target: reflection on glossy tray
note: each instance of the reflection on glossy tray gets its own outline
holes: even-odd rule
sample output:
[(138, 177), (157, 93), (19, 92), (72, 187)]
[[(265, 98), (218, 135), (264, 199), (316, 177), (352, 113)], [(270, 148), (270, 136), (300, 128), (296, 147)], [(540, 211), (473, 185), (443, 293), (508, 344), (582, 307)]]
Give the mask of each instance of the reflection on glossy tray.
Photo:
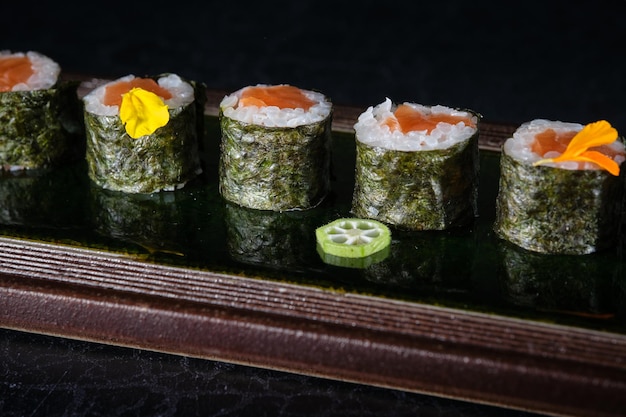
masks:
[(446, 231), (410, 232), (394, 231), (390, 254), (386, 259), (363, 269), (343, 268), (323, 263), (315, 247), (315, 228), (336, 218), (349, 216), (354, 171), (354, 143), (352, 134), (341, 132), (334, 133), (332, 192), (320, 206), (306, 211), (280, 213), (247, 209), (224, 202), (217, 190), (217, 156), (219, 141), (219, 127), (215, 116), (208, 116), (203, 151), (204, 174), (181, 190), (150, 195), (133, 195), (99, 189), (88, 181), (84, 162), (40, 174), (6, 175), (0, 179), (0, 232), (6, 236), (16, 236), (126, 253), (133, 257), (156, 263), (194, 268), (357, 293), (544, 321), (568, 324), (626, 334), (626, 280), (623, 265), (624, 250), (621, 245), (613, 250), (586, 256), (556, 256), (533, 254), (497, 240), (492, 232), (497, 186), (499, 154), (482, 148), (479, 199), (479, 216), (471, 227)]

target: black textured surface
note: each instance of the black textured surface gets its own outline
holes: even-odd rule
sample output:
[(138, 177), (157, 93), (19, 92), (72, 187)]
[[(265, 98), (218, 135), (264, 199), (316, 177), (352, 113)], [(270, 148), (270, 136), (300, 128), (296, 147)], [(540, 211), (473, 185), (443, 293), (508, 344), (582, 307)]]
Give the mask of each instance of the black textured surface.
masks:
[[(135, 2), (114, 0), (105, 3), (21, 2), (5, 8), (0, 33), (0, 49), (39, 51), (58, 61), (66, 72), (114, 78), (132, 73), (142, 76), (170, 71), (205, 83), (210, 88), (232, 90), (255, 83), (287, 83), (324, 92), (337, 104), (374, 105), (385, 99), (470, 108), (482, 114), (486, 120), (518, 124), (536, 117), (585, 123), (604, 118), (626, 133), (624, 41), (626, 37), (625, 1), (572, 3), (562, 0), (548, 2), (532, 1), (501, 4), (492, 2), (398, 2), (282, 1), (253, 3), (226, 1)], [(524, 413), (419, 395), (150, 352), (0, 330), (0, 414), (4, 416), (217, 415), (221, 416), (308, 415), (331, 416), (528, 416)]]
[(497, 417), (531, 417), (527, 413), (403, 392), (260, 369), (120, 347), (116, 347), (0, 329), (0, 414), (4, 417), (43, 416), (268, 416), (368, 416)]

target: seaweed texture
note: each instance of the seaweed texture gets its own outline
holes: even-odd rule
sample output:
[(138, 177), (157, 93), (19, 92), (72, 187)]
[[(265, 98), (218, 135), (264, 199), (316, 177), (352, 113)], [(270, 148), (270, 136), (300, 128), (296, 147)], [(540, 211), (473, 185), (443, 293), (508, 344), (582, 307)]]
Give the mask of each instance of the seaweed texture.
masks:
[(84, 148), (82, 116), (80, 103), (76, 93), (77, 82), (59, 82), (50, 89), (27, 91), (4, 92), (0, 94), (0, 169), (4, 170), (49, 168), (77, 159), (83, 152)]
[(412, 230), (441, 230), (466, 224), (477, 215), (478, 175), (479, 166), (478, 143), (478, 132), (466, 141), (458, 143), (446, 149), (423, 151), (398, 151), (368, 145), (356, 140), (356, 151), (355, 184), (352, 203), (352, 212), (358, 217), (372, 218), (395, 226), (399, 229)]
[(292, 128), (274, 127), (266, 127), (242, 122), (220, 115), (220, 122), (222, 133), (219, 168), (219, 189), (222, 196), (230, 202), (249, 208), (275, 211), (304, 210), (317, 206), (330, 190), (331, 115), (319, 123), (313, 123)]
[(621, 213), (621, 204), (624, 193), (624, 173), (619, 177), (614, 176), (603, 170), (569, 170), (543, 166), (536, 167), (521, 163), (504, 153), (501, 157), (501, 173), (496, 208), (495, 231), (498, 236), (525, 249), (542, 253), (580, 255), (595, 252), (615, 245), (618, 238)]

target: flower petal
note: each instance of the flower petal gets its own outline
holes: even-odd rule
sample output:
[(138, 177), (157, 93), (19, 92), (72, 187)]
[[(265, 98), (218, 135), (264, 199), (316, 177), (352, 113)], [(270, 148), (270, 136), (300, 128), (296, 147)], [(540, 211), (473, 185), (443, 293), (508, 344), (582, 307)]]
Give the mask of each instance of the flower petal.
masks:
[(166, 125), (169, 120), (169, 113), (168, 108), (159, 96), (149, 91), (139, 88), (134, 88), (123, 95), (122, 102), (120, 106), (120, 117), (129, 136), (135, 139), (143, 136), (152, 134), (159, 128)]
[(604, 120), (587, 124), (583, 129), (574, 136), (563, 153), (557, 157), (544, 159), (538, 161), (533, 164), (535, 166), (551, 162), (576, 161), (582, 161), (593, 162), (603, 169), (607, 170), (613, 175), (619, 175), (620, 167), (613, 159), (597, 151), (590, 151), (589, 148), (596, 147), (613, 143), (618, 137), (617, 130)]
[(620, 168), (618, 164), (611, 158), (605, 155), (600, 152), (594, 151), (588, 151), (578, 156), (578, 160), (582, 160), (595, 163), (596, 164), (610, 173), (615, 176), (619, 175)]
[(590, 123), (584, 126), (584, 128), (573, 137), (566, 150), (561, 156), (568, 155), (579, 155), (584, 152), (589, 148), (609, 144), (615, 141), (618, 137), (617, 130), (611, 126), (606, 120), (601, 120), (596, 122)]

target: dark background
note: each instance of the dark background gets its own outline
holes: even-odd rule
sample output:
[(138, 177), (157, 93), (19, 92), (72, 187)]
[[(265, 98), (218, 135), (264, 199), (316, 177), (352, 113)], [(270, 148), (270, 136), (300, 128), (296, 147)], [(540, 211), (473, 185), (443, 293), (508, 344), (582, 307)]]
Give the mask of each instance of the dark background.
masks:
[(374, 105), (386, 99), (469, 108), (482, 114), (485, 120), (519, 124), (535, 117), (584, 123), (604, 118), (622, 132), (626, 132), (625, 78), (626, 0), (575, 2), (561, 0), (512, 2), (460, 1), (370, 1), (347, 2), (322, 0), (245, 2), (231, 0), (191, 2), (187, 0), (140, 2), (113, 0), (105, 3), (97, 1), (70, 6), (61, 2), (13, 3), (9, 14), (0, 27), (0, 49), (37, 50), (58, 61), (66, 72), (115, 78), (132, 73), (139, 76), (170, 72), (205, 83), (210, 88), (232, 91), (256, 83), (286, 83), (323, 92), (337, 104)]
[[(621, 132), (626, 132), (624, 20), (626, 1), (572, 2), (568, 1), (476, 2), (287, 1), (249, 3), (229, 0), (197, 2), (183, 1), (134, 2), (114, 0), (106, 3), (16, 2), (5, 8), (0, 29), (0, 49), (41, 52), (58, 61), (64, 72), (114, 78), (129, 74), (146, 75), (170, 72), (205, 83), (209, 88), (231, 91), (256, 83), (287, 83), (323, 92), (336, 103), (367, 107), (386, 99), (469, 108), (482, 114), (485, 120), (518, 124), (538, 117), (584, 123), (606, 118)], [(0, 415), (162, 415), (334, 415), (521, 416), (527, 414), (449, 400), (142, 351), (0, 330)]]

